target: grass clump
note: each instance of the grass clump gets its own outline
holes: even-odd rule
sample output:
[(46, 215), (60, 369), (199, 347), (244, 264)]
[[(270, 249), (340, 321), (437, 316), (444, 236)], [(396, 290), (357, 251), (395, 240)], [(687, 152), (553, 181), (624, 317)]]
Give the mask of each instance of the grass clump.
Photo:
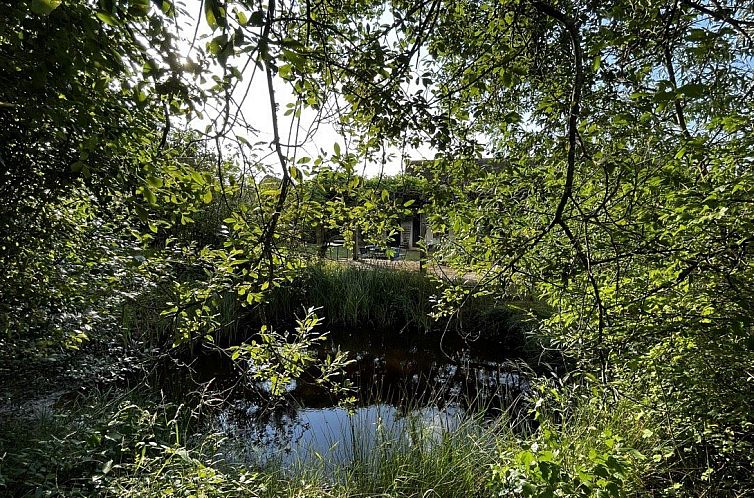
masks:
[(285, 469), (272, 466), (253, 468), (228, 462), (225, 452), (227, 442), (222, 434), (204, 432), (199, 416), (208, 400), (187, 399), (185, 406), (137, 395), (134, 391), (118, 394), (100, 393), (80, 399), (61, 415), (50, 412), (33, 420), (16, 418), (0, 428), (4, 456), (0, 461), (0, 492), (13, 496), (125, 496), (284, 497), (437, 497), (624, 496), (639, 495), (653, 485), (651, 477), (659, 474), (662, 464), (651, 455), (665, 451), (651, 420), (628, 401), (614, 401), (591, 390), (547, 387), (532, 401), (535, 419), (523, 429), (502, 416), (494, 421), (480, 417), (466, 418), (451, 429), (439, 430), (436, 423), (417, 412), (407, 412), (396, 425), (382, 428), (377, 440), (357, 429), (352, 432), (353, 451), (347, 463), (334, 466), (327, 456)]
[(320, 313), (331, 326), (380, 329), (389, 328), (408, 328), (427, 331), (432, 328), (433, 322), (429, 315), (431, 311), (430, 297), (436, 293), (436, 284), (424, 275), (417, 272), (390, 269), (368, 268), (339, 264), (319, 264), (308, 267), (292, 285), (276, 289), (269, 294), (267, 304), (259, 309), (256, 320), (266, 323), (279, 323), (288, 320), (304, 307), (315, 307), (323, 309)]
[(438, 318), (434, 312), (443, 290), (439, 282), (426, 274), (408, 270), (325, 263), (308, 267), (292, 285), (274, 289), (269, 295), (266, 305), (259, 307), (252, 319), (261, 323), (281, 323), (300, 312), (301, 308), (317, 307), (328, 326), (353, 329), (430, 331), (450, 329), (472, 335), (505, 340), (515, 346), (522, 346), (526, 341), (525, 337), (527, 328), (523, 315), (487, 296), (475, 296), (466, 300), (461, 308), (449, 316)]
[(323, 307), (325, 313), (333, 323), (348, 327), (367, 326), (382, 328), (394, 326), (407, 327), (428, 331), (432, 326), (430, 297), (436, 293), (436, 284), (424, 275), (417, 272), (337, 265), (319, 265), (311, 268), (307, 277), (307, 297), (312, 304)]
[(485, 491), (487, 480), (487, 469), (494, 463), (495, 455), (494, 450), (500, 439), (509, 437), (507, 427), (486, 427), (477, 420), (470, 420), (451, 432), (438, 436), (421, 427), (410, 428), (410, 435), (395, 445), (387, 444), (376, 452), (364, 456), (345, 472), (343, 477), (345, 496), (359, 495), (430, 496), (478, 496)]

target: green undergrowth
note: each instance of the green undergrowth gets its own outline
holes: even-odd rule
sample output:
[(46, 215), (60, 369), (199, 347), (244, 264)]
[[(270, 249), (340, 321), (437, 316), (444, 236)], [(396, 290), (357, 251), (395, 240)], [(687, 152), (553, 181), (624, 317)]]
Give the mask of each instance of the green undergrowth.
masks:
[(613, 400), (594, 390), (542, 387), (531, 401), (533, 422), (528, 429), (513, 429), (509, 419), (486, 420), (470, 417), (454, 431), (444, 434), (419, 423), (408, 423), (397, 433), (388, 431), (371, 446), (361, 442), (358, 431), (354, 433), (355, 457), (349, 464), (332, 467), (325, 459), (285, 469), (274, 466), (251, 468), (229, 463), (225, 458), (226, 435), (204, 431), (201, 419), (219, 401), (198, 394), (187, 396), (182, 404), (169, 402), (144, 386), (127, 392), (98, 392), (80, 397), (64, 406), (51, 407), (23, 417), (6, 417), (0, 428), (0, 494), (11, 496), (91, 496), (302, 497), (452, 497), (641, 496), (662, 464), (651, 456), (663, 449), (653, 418), (629, 402)]
[[(436, 313), (438, 296), (442, 294), (442, 286), (437, 280), (423, 273), (398, 269), (370, 268), (341, 264), (316, 264), (306, 268), (290, 284), (272, 289), (266, 295), (263, 303), (250, 307), (243, 307), (240, 297), (231, 289), (211, 299), (212, 312), (215, 320), (221, 326), (212, 332), (213, 339), (221, 344), (237, 344), (262, 325), (285, 327), (295, 324), (292, 319), (311, 307), (316, 308), (326, 327), (338, 329), (359, 330), (409, 331), (413, 333), (453, 332), (465, 337), (486, 339), (500, 343), (508, 350), (533, 348), (531, 329), (531, 316), (526, 309), (531, 303), (507, 303), (489, 296), (470, 297), (459, 308), (439, 318)], [(131, 293), (119, 309), (120, 337), (124, 345), (137, 344), (149, 347), (169, 347), (176, 338), (177, 330), (174, 316), (163, 314), (178, 298), (168, 282)], [(179, 280), (184, 281), (191, 278), (183, 274)]]
[[(577, 497), (602, 497), (641, 496), (650, 492), (648, 488), (653, 475), (659, 471), (658, 461), (649, 457), (665, 449), (667, 444), (658, 436), (655, 417), (631, 402), (616, 400), (595, 388), (589, 389), (584, 387), (556, 389), (546, 384), (540, 384), (534, 412), (539, 427), (528, 437), (516, 440), (515, 444), (499, 448), (498, 461), (493, 465), (490, 486), (496, 490), (499, 496), (534, 497), (564, 496)], [(658, 493), (662, 490), (651, 490)]]
[(389, 329), (422, 332), (451, 330), (476, 337), (480, 336), (509, 342), (506, 346), (522, 347), (525, 343), (528, 324), (526, 314), (505, 303), (488, 296), (471, 297), (449, 316), (438, 318), (435, 313), (438, 296), (442, 293), (441, 283), (424, 273), (397, 269), (371, 268), (340, 264), (318, 264), (308, 267), (291, 285), (275, 289), (268, 297), (267, 302), (254, 313), (253, 319), (262, 323), (283, 323), (301, 311), (302, 307), (318, 307), (327, 325), (341, 328), (385, 330)]

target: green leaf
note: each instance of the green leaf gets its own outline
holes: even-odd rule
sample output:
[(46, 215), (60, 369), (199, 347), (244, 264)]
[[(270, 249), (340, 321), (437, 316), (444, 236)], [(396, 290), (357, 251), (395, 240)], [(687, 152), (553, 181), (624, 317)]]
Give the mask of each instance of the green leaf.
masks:
[(146, 200), (151, 204), (156, 204), (157, 200), (156, 196), (150, 189), (145, 187), (143, 190), (143, 195)]
[(593, 383), (599, 383), (599, 381), (595, 375), (589, 372), (584, 372), (583, 375), (587, 380)]
[(57, 8), (59, 7), (63, 0), (32, 0), (31, 5), (31, 11), (36, 14), (45, 16), (48, 15)]
[(147, 212), (142, 206), (136, 205), (134, 208), (140, 220), (144, 222), (147, 222), (148, 218), (148, 214)]
[(302, 178), (302, 175), (300, 170), (295, 166), (290, 166), (289, 170), (291, 176), (294, 180), (298, 180)]
[(677, 90), (688, 98), (698, 98), (704, 96), (708, 86), (701, 84), (687, 84), (680, 87), (680, 88)]
[(192, 179), (196, 184), (200, 185), (204, 185), (208, 184), (206, 179), (200, 172), (196, 171), (192, 171), (190, 175)]
[(150, 0), (132, 0), (129, 6), (128, 13), (136, 17), (143, 17), (148, 15), (150, 7)]
[[(284, 64), (278, 68), (278, 74), (282, 79), (289, 80), (293, 80), (292, 67), (288, 64)], [(294, 113), (293, 109), (288, 109), (285, 114), (286, 116)]]
[(306, 59), (298, 53), (288, 50), (283, 49), (282, 53), (281, 58), (290, 62), (292, 66), (298, 70), (302, 70), (306, 64)]
[(228, 42), (227, 35), (219, 35), (211, 40), (207, 45), (207, 49), (210, 54), (217, 56), (221, 54)]
[(147, 182), (151, 187), (156, 188), (160, 188), (162, 187), (164, 183), (162, 179), (151, 175), (147, 177)]
[(596, 72), (600, 69), (601, 65), (601, 60), (602, 62), (601, 56), (597, 55), (594, 59), (592, 66), (593, 71)]
[(507, 88), (511, 88), (513, 84), (512, 72), (510, 71), (503, 71), (501, 77), (501, 81), (503, 85)]
[(260, 27), (264, 25), (265, 15), (263, 11), (256, 11), (251, 14), (249, 21), (249, 25), (256, 27)]
[(173, 16), (174, 12), (174, 6), (172, 2), (168, 0), (163, 0), (161, 3), (161, 9), (164, 14)]
[(104, 11), (100, 11), (96, 13), (97, 18), (98, 18), (106, 24), (110, 26), (116, 26), (119, 24), (118, 22), (111, 14)]
[(209, 27), (214, 31), (219, 27), (221, 21), (219, 18), (220, 16), (219, 7), (217, 4), (217, 0), (205, 0), (204, 6), (205, 18)]

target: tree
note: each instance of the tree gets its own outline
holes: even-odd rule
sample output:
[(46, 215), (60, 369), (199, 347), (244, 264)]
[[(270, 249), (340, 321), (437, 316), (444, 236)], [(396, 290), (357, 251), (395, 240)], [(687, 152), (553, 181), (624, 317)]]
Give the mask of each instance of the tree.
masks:
[[(751, 385), (738, 382), (739, 372), (752, 372), (751, 312), (747, 304), (751, 282), (751, 160), (752, 12), (744, 2), (695, 2), (683, 0), (633, 3), (576, 1), (542, 2), (357, 2), (338, 6), (316, 3), (267, 4), (250, 39), (269, 77), (276, 72), (290, 83), (300, 105), (320, 109), (342, 98), (340, 125), (358, 137), (359, 153), (368, 158), (385, 143), (430, 143), (437, 149), (434, 222), (454, 229), (457, 241), (442, 257), (483, 274), (477, 291), (527, 294), (548, 302), (555, 312), (547, 323), (549, 340), (568, 353), (579, 369), (596, 373), (617, 392), (674, 414), (676, 424), (667, 428), (679, 447), (692, 440), (697, 466), (717, 469), (716, 478), (743, 489), (752, 464), (748, 456), (750, 419), (739, 416), (750, 411)], [(484, 153), (503, 159), (503, 167), (490, 173), (474, 162)]]
[[(388, 147), (428, 143), (438, 151), (428, 187), (436, 226), (452, 228), (457, 237), (439, 257), (482, 276), (474, 292), (529, 296), (548, 304), (553, 312), (544, 324), (547, 341), (567, 353), (573, 368), (618, 394), (668, 415), (667, 433), (678, 449), (673, 458), (700, 471), (710, 467), (714, 481), (742, 493), (751, 488), (752, 382), (754, 363), (751, 302), (754, 177), (752, 170), (752, 9), (740, 0), (649, 0), (638, 2), (572, 0), (325, 2), (204, 0), (202, 14), (210, 36), (192, 41), (194, 58), (181, 65), (171, 54), (167, 20), (188, 14), (138, 1), (89, 2), (32, 1), (5, 8), (1, 34), (3, 75), (0, 140), (5, 144), (3, 195), (13, 200), (3, 207), (3, 246), (17, 248), (3, 256), (13, 281), (36, 249), (22, 242), (24, 220), (35, 220), (40, 206), (59, 206), (76, 181), (97, 194), (135, 189), (148, 206), (174, 198), (171, 189), (183, 180), (177, 152), (165, 149), (172, 116), (204, 116), (209, 125), (199, 132), (217, 154), (217, 179), (197, 181), (191, 192), (219, 194), (232, 182), (223, 174), (229, 148), (243, 171), (273, 157), (276, 183), (224, 220), (231, 231), (223, 247), (208, 248), (198, 254), (208, 279), (182, 291), (170, 315), (186, 326), (178, 339), (190, 341), (217, 328), (215, 306), (223, 292), (236, 292), (252, 307), (264, 301), (267, 289), (287, 284), (304, 263), (284, 235), (302, 219), (321, 226), (323, 217), (302, 212), (319, 204), (296, 186), (323, 165), (346, 175), (340, 193), (361, 191), (354, 165), (381, 157)], [(317, 122), (329, 120), (353, 139), (351, 148), (302, 158), (299, 126), (304, 112), (315, 113)], [(347, 234), (366, 223), (379, 232), (389, 227), (389, 219), (376, 216), (384, 196), (367, 190), (356, 205), (324, 203)], [(248, 88), (261, 77), (272, 124), (271, 141), (252, 144), (242, 135), (255, 132), (240, 110)], [(275, 80), (287, 85), (295, 100), (282, 110)], [(206, 76), (203, 93), (186, 82), (191, 73)], [(42, 222), (29, 240), (53, 240)], [(486, 155), (500, 160), (498, 168), (485, 168), (477, 159)], [(18, 291), (12, 301), (18, 307), (28, 293)], [(176, 197), (177, 213), (190, 203)]]
[[(99, 250), (110, 244), (80, 244), (92, 236), (94, 218), (99, 217), (104, 233), (123, 222), (124, 201), (160, 156), (168, 128), (162, 108), (179, 107), (178, 95), (184, 95), (177, 72), (159, 64), (143, 43), (170, 48), (173, 40), (162, 24), (165, 15), (147, 19), (148, 2), (133, 2), (120, 8), (106, 2), (99, 9), (85, 1), (33, 1), (4, 3), (0, 25), (0, 132), (2, 175), (0, 193), (4, 201), (0, 207), (0, 261), (4, 269), (0, 285), (3, 329), (14, 334), (36, 327), (37, 318), (52, 310), (73, 313), (74, 288), (69, 288), (73, 275), (62, 270), (65, 261), (73, 260), (84, 265), (107, 257)], [(142, 67), (149, 66), (150, 77), (142, 80)]]
[[(548, 324), (548, 336), (582, 368), (597, 372), (621, 394), (673, 413), (677, 426), (667, 428), (680, 446), (696, 438), (697, 465), (719, 470), (718, 478), (739, 489), (752, 464), (748, 457), (750, 420), (739, 417), (750, 409), (751, 390), (736, 380), (741, 372), (752, 372), (751, 315), (746, 302), (750, 275), (751, 142), (747, 131), (751, 110), (747, 97), (752, 87), (750, 28), (752, 12), (739, 3), (649, 2), (629, 6), (623, 2), (511, 2), (481, 3), (428, 3), (425, 15), (402, 25), (396, 38), (424, 45), (427, 55), (424, 67), (436, 73), (399, 76), (393, 72), (384, 78), (386, 87), (393, 78), (427, 79), (426, 95), (391, 93), (389, 106), (365, 91), (353, 97), (355, 119), (388, 133), (399, 118), (414, 135), (427, 134), (440, 151), (434, 178), (447, 179), (436, 190), (435, 223), (453, 228), (456, 238), (443, 257), (484, 275), (477, 291), (531, 294), (550, 303), (555, 311)], [(490, 172), (474, 165), (482, 150), (505, 160), (498, 171)]]

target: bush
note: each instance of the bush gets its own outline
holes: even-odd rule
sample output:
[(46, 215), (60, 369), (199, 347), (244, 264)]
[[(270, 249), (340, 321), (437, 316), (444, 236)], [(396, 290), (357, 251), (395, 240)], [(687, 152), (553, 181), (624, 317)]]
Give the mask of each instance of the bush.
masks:
[(560, 391), (541, 385), (542, 396), (535, 401), (535, 417), (540, 425), (536, 430), (513, 445), (501, 448), (498, 462), (492, 465), (491, 489), (501, 496), (524, 497), (616, 497), (628, 495), (643, 490), (643, 481), (652, 470), (644, 453), (657, 451), (659, 445), (650, 421), (631, 402), (610, 400), (596, 390), (591, 391), (576, 387), (564, 388)]

